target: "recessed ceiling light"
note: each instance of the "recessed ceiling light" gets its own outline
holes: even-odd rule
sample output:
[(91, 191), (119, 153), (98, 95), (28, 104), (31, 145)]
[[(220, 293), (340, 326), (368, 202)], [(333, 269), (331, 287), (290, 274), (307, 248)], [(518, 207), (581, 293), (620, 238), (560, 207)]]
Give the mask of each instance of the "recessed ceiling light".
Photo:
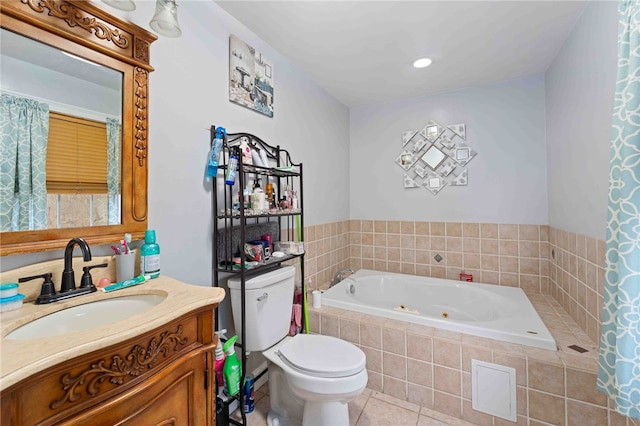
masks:
[(424, 68), (429, 66), (432, 62), (432, 60), (428, 58), (422, 58), (418, 59), (413, 62), (413, 66), (416, 68)]

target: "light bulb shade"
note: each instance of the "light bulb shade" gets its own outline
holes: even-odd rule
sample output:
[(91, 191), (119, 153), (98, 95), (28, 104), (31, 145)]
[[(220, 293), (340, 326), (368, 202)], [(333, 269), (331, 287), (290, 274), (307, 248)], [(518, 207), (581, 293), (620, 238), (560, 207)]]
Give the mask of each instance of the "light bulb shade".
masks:
[(156, 11), (150, 23), (150, 27), (156, 32), (161, 35), (169, 37), (178, 37), (181, 35), (181, 31), (177, 17), (177, 6), (175, 0), (156, 0)]
[(133, 0), (102, 0), (103, 2), (112, 7), (120, 10), (127, 11), (132, 11), (136, 9), (136, 6)]

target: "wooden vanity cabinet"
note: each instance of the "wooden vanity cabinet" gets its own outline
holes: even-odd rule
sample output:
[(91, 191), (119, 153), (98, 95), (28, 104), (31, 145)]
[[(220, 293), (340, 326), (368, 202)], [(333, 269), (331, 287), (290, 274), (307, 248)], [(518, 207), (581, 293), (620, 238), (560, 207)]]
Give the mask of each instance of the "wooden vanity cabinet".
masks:
[(216, 343), (213, 331), (213, 306), (208, 306), (169, 322), (165, 325), (137, 337), (64, 362), (20, 382), (3, 392), (0, 396), (2, 426), (15, 425), (142, 425), (147, 426), (174, 425), (215, 426), (215, 393), (213, 363), (213, 352)]

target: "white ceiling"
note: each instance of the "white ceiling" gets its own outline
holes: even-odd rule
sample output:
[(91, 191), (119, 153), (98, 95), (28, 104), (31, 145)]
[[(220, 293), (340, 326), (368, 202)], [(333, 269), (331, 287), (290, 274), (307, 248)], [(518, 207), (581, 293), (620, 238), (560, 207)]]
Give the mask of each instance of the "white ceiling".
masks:
[[(547, 70), (585, 7), (587, 1), (311, 1), (216, 1), (220, 6), (313, 78), (317, 83), (345, 105), (353, 107), (402, 99), (543, 73)], [(433, 65), (424, 69), (414, 69), (410, 64), (421, 55), (433, 58)], [(273, 74), (277, 91), (277, 66)]]

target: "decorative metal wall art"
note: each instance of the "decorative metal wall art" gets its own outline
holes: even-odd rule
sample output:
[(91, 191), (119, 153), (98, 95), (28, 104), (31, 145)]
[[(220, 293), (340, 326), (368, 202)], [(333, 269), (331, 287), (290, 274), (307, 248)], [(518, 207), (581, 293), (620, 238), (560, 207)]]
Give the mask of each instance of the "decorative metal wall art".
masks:
[(404, 185), (405, 189), (423, 187), (435, 195), (446, 186), (467, 186), (468, 178), (467, 164), (478, 154), (466, 144), (466, 127), (464, 123), (451, 125), (444, 127), (434, 121), (430, 121), (422, 130), (409, 130), (402, 133), (403, 152), (394, 160), (404, 171)]
[(260, 53), (246, 43), (232, 34), (230, 38), (229, 73), (229, 97), (230, 101), (254, 110), (273, 118), (274, 110), (273, 64)]

